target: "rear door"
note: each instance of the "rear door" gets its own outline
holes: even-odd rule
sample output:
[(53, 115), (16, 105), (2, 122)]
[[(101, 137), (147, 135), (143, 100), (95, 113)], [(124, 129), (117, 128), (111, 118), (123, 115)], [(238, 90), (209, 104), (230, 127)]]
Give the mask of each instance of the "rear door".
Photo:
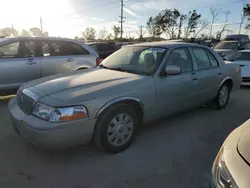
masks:
[(216, 95), (218, 91), (221, 82), (223, 78), (223, 74), (218, 62), (215, 56), (208, 50), (204, 48), (197, 47), (193, 47), (192, 50), (195, 60), (197, 64), (197, 68), (196, 72), (195, 72), (199, 89), (200, 93), (199, 97), (196, 98), (202, 103), (203, 103), (213, 99)]
[(93, 60), (90, 60), (90, 53), (85, 49), (81, 46), (79, 44), (67, 41), (53, 40), (42, 40), (44, 41), (40, 41), (41, 71), (41, 75), (44, 76), (52, 75), (54, 74), (68, 72), (76, 70), (79, 68), (89, 68), (94, 66), (94, 64)]
[(7, 44), (0, 46), (0, 89), (5, 89), (18, 88), (22, 83), (33, 80), (34, 79), (40, 78), (40, 63), (37, 59), (36, 54), (36, 42), (33, 40), (16, 40), (18, 41), (13, 41)]

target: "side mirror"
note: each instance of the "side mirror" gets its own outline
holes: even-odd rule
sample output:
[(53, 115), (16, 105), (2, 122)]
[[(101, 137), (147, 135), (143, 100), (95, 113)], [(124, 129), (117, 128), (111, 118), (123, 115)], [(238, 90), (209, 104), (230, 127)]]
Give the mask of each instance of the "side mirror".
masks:
[(181, 71), (180, 67), (179, 67), (175, 65), (168, 65), (170, 66), (166, 66), (165, 71), (166, 74), (169, 75), (177, 75), (181, 73)]

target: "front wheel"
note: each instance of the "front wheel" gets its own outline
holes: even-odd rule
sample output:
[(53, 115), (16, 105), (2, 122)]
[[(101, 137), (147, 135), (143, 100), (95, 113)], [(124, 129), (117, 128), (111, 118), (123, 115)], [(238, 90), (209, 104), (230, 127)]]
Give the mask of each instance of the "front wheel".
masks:
[(225, 108), (227, 106), (230, 96), (231, 89), (228, 84), (223, 84), (220, 88), (216, 97), (214, 101), (217, 108), (218, 109), (220, 110)]
[(97, 121), (94, 138), (96, 144), (102, 149), (107, 152), (114, 153), (120, 152), (121, 151), (127, 148), (132, 142), (134, 140), (136, 128), (138, 123), (138, 119), (134, 110), (129, 105), (123, 104), (117, 104), (106, 111)]

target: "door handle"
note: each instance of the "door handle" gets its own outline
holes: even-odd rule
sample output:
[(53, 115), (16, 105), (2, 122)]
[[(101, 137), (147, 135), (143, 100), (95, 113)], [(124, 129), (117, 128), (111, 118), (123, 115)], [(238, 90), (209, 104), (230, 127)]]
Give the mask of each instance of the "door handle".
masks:
[(69, 62), (73, 62), (75, 60), (71, 58), (70, 58), (65, 61)]
[(222, 75), (221, 71), (219, 74), (218, 72), (218, 75)]
[(25, 64), (31, 65), (36, 64), (36, 63), (37, 62), (32, 59), (27, 59), (27, 62)]
[(192, 81), (196, 81), (200, 79), (197, 77), (192, 79), (194, 80)]

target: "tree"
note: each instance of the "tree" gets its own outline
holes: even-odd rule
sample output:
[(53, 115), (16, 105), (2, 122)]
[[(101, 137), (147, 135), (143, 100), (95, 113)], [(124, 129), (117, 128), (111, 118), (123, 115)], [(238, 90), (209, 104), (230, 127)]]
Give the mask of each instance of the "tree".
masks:
[(42, 31), (38, 28), (36, 27), (32, 27), (34, 28), (30, 28), (30, 30), (29, 30), (32, 35), (32, 36), (36, 36), (36, 37), (40, 36), (44, 36), (43, 35)]
[(106, 36), (105, 40), (111, 41), (113, 37), (114, 36), (110, 33)]
[(143, 26), (140, 26), (139, 28), (139, 32), (137, 32), (138, 36), (139, 36), (139, 40), (143, 40), (144, 35), (146, 34), (144, 30), (143, 31)]
[(196, 38), (199, 34), (199, 33), (205, 29), (209, 24), (210, 23), (206, 20), (204, 20), (200, 21), (200, 25), (199, 23), (200, 27), (199, 30), (195, 33), (194, 34), (194, 38)]
[(210, 8), (210, 12), (212, 16), (212, 20), (210, 30), (209, 38), (211, 38), (212, 34), (213, 27), (214, 23), (219, 15), (220, 11), (219, 9), (215, 8)]
[(187, 15), (183, 14), (181, 14), (179, 18), (178, 34), (177, 38), (179, 38), (177, 39), (181, 38), (182, 31), (182, 27), (184, 22), (187, 18)]
[(7, 36), (5, 37), (12, 36), (17, 36), (18, 35), (18, 31), (13, 28), (9, 27), (5, 27), (5, 28), (0, 29), (0, 35), (3, 36)]
[(168, 9), (165, 9), (163, 12), (158, 15), (159, 19), (157, 19), (157, 23), (160, 27), (163, 32), (166, 32), (170, 39), (175, 38), (176, 38), (176, 34), (175, 31), (176, 31), (178, 26), (177, 21), (180, 18), (181, 14), (177, 9), (172, 10)]
[(162, 33), (162, 32), (159, 22), (161, 18), (160, 19), (160, 15), (156, 16), (155, 18), (151, 17), (148, 19), (147, 24), (147, 28), (153, 40), (156, 37), (160, 36)]
[(102, 40), (103, 40), (107, 37), (108, 33), (108, 32), (105, 28), (103, 29), (102, 29), (99, 31), (98, 38)]
[(228, 23), (228, 16), (229, 16), (231, 12), (230, 11), (226, 11), (224, 12), (225, 16), (225, 20), (223, 25), (221, 31), (218, 32), (216, 38), (218, 40), (220, 40), (222, 35), (225, 31), (229, 31), (228, 30), (227, 28), (229, 24)]
[(191, 33), (195, 34), (197, 27), (202, 24), (201, 18), (201, 14), (198, 14), (196, 11), (196, 10), (191, 11), (193, 12), (189, 11), (188, 18), (187, 17), (188, 21), (187, 25), (184, 30), (185, 38), (189, 37)]
[(27, 37), (31, 36), (31, 33), (27, 30), (23, 29), (20, 35), (20, 36)]
[(114, 34), (114, 38), (117, 39), (119, 34), (121, 33), (121, 30), (119, 26), (115, 26), (115, 24), (112, 29), (113, 29)]
[(94, 28), (90, 27), (90, 29), (88, 26), (82, 34), (85, 40), (94, 40), (95, 38), (96, 32)]
[[(239, 34), (241, 33), (241, 29), (243, 22), (245, 19), (246, 17), (249, 22), (250, 18), (250, 4), (246, 4), (243, 8), (243, 10), (241, 11), (243, 11), (241, 16), (241, 20)], [(250, 24), (248, 23), (246, 26), (247, 30), (248, 29), (250, 28)]]

